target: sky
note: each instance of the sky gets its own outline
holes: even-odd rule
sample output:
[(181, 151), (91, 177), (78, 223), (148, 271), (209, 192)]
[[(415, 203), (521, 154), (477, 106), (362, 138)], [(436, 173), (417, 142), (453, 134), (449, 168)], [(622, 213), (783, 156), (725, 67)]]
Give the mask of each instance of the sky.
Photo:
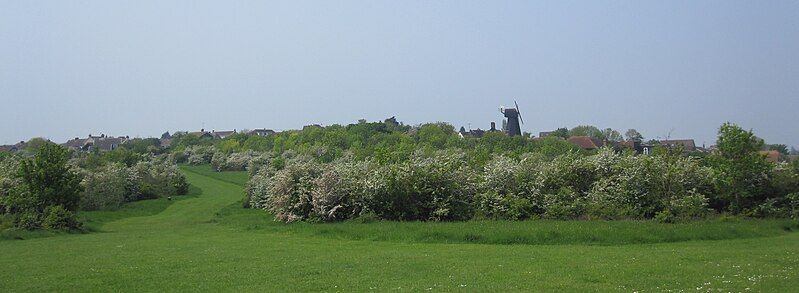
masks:
[(524, 120), (521, 130), (533, 133), (586, 124), (623, 131), (634, 127), (647, 138), (694, 138), (697, 144), (713, 145), (719, 125), (729, 121), (751, 130), (768, 142), (799, 147), (799, 130), (796, 113), (799, 108), (799, 1), (356, 1), (0, 1), (0, 144), (9, 144), (35, 137), (45, 137), (57, 142), (90, 134), (139, 137), (158, 136), (165, 131), (211, 129), (219, 130), (265, 128), (278, 130), (297, 129), (309, 124), (348, 124), (363, 118), (373, 122), (393, 116), (409, 125), (441, 121), (460, 127), (488, 129), (490, 121), (502, 122), (498, 107), (518, 101)]

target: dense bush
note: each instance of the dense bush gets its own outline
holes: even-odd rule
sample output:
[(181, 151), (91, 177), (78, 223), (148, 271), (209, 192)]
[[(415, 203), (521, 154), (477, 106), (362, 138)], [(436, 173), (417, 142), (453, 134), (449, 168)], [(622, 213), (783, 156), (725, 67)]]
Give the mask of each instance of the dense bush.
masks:
[(389, 165), (375, 170), (370, 178), (368, 200), (369, 210), (384, 219), (395, 220), (464, 220), (472, 218), (474, 212), (473, 197), (476, 192), (477, 180), (477, 175), (465, 162), (463, 153), (457, 152), (440, 152), (431, 157), (416, 156), (409, 162)]
[(326, 165), (321, 173), (314, 183), (316, 187), (311, 191), (312, 199), (313, 213), (320, 219), (324, 221), (335, 221), (355, 218), (361, 215), (362, 212), (366, 210), (368, 178), (370, 171), (373, 167), (370, 162), (355, 162), (351, 160), (341, 160), (341, 161)]
[[(213, 146), (188, 146), (183, 152), (188, 164), (195, 165), (209, 164), (214, 156), (215, 150)], [(179, 158), (175, 158), (177, 162), (181, 158), (177, 157)]]
[(251, 162), (254, 158), (258, 157), (258, 154), (252, 151), (239, 152), (228, 154), (221, 152), (215, 152), (211, 160), (211, 165), (215, 170), (220, 171), (243, 171), (247, 169)]
[(5, 212), (13, 217), (15, 226), (19, 228), (33, 229), (41, 227), (50, 228), (78, 228), (71, 212), (78, 208), (80, 194), (81, 190), (79, 174), (68, 164), (69, 154), (67, 150), (57, 145), (50, 143), (45, 143), (35, 149), (33, 158), (20, 160), (16, 179), (4, 180), (3, 185), (10, 185), (9, 190), (4, 187), (3, 204)]
[(707, 196), (713, 193), (714, 183), (713, 173), (710, 168), (701, 166), (696, 159), (671, 154), (652, 156), (642, 156), (620, 155), (605, 151), (593, 157), (604, 163), (595, 167), (606, 168), (590, 192), (588, 212), (590, 216), (602, 218), (650, 218), (663, 211), (677, 218), (692, 218), (705, 216), (708, 211)]
[(123, 165), (116, 163), (102, 167), (95, 172), (84, 172), (83, 180), (81, 183), (85, 191), (81, 194), (80, 207), (83, 210), (92, 210), (115, 209), (125, 203), (139, 199), (140, 180), (136, 173), (131, 169), (127, 168)]
[(164, 160), (151, 160), (137, 163), (132, 169), (139, 182), (139, 199), (156, 198), (163, 196), (174, 195), (183, 195), (188, 193), (188, 183), (184, 175), (180, 172), (176, 166)]
[(7, 208), (12, 194), (17, 192), (22, 183), (20, 178), (17, 175), (20, 162), (18, 158), (14, 156), (9, 156), (0, 159), (0, 214), (4, 214), (8, 210)]
[(274, 174), (270, 180), (268, 192), (265, 196), (258, 196), (263, 199), (263, 203), (258, 204), (264, 207), (275, 215), (276, 219), (288, 222), (315, 218), (312, 213), (313, 208), (312, 199), (312, 193), (315, 187), (315, 181), (321, 175), (320, 165), (310, 162), (298, 162), (287, 166)]

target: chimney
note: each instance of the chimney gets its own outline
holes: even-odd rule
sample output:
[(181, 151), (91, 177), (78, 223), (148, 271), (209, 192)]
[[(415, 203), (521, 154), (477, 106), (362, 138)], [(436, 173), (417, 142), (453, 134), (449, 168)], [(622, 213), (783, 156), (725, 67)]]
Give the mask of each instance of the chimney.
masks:
[(490, 124), (491, 125), (490, 128), (491, 131), (496, 131), (496, 126), (495, 122), (492, 121)]

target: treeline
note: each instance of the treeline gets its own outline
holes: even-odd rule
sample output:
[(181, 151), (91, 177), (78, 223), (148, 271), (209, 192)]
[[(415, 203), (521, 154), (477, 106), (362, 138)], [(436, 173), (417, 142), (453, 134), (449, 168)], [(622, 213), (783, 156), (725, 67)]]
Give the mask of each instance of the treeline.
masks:
[(145, 199), (184, 194), (188, 192), (188, 183), (172, 161), (166, 156), (157, 156), (134, 152), (128, 149), (121, 149), (105, 153), (83, 153), (73, 152), (52, 143), (44, 143), (27, 154), (7, 155), (0, 158), (0, 219), (14, 227), (25, 229), (78, 229), (81, 225), (74, 213), (79, 210), (112, 210), (120, 207), (125, 203)]
[(346, 155), (358, 160), (372, 160), (380, 164), (408, 161), (418, 151), (429, 153), (443, 149), (460, 149), (467, 153), (468, 165), (479, 166), (490, 160), (493, 154), (502, 153), (516, 158), (525, 153), (538, 152), (552, 157), (569, 152), (582, 152), (579, 148), (561, 139), (554, 137), (537, 140), (533, 140), (523, 136), (510, 137), (500, 132), (489, 132), (480, 138), (460, 138), (453, 126), (445, 123), (431, 123), (412, 127), (389, 121), (372, 123), (364, 122), (343, 126), (335, 125), (324, 127), (310, 126), (300, 130), (286, 131), (267, 136), (258, 136), (242, 134), (235, 134), (222, 140), (203, 138), (180, 132), (172, 138), (172, 154), (177, 162), (195, 164), (210, 163), (215, 151), (225, 155), (247, 152), (281, 154), (286, 152), (313, 157), (317, 162), (328, 163)]
[[(341, 156), (328, 162), (317, 156), (288, 151), (278, 155), (273, 152), (253, 156), (248, 167), (252, 175), (249, 183), (247, 205), (267, 210), (283, 221), (335, 221), (364, 217), (372, 217), (389, 220), (430, 220), (445, 221), (481, 218), (500, 219), (552, 218), (557, 219), (643, 219), (654, 218), (664, 222), (705, 217), (712, 214), (725, 213), (757, 217), (796, 217), (799, 210), (799, 162), (771, 164), (759, 153), (764, 143), (751, 133), (731, 124), (720, 127), (717, 151), (706, 157), (687, 156), (679, 149), (662, 149), (649, 157), (604, 149), (592, 155), (568, 150), (555, 155), (534, 147), (516, 154), (513, 148), (506, 152), (491, 153), (488, 160), (473, 160), (470, 149), (445, 145), (437, 151), (419, 147), (404, 160), (384, 161), (373, 157), (361, 158), (354, 154)], [(534, 146), (531, 141), (519, 144)], [(212, 161), (214, 155), (204, 155)]]

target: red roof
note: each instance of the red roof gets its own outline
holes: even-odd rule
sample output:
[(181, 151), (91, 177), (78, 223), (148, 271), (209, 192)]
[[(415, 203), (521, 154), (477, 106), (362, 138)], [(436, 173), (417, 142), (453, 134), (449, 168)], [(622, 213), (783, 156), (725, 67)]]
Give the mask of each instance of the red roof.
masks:
[(605, 145), (605, 143), (598, 139), (586, 136), (572, 136), (567, 139), (568, 142), (576, 145), (581, 148), (589, 150), (592, 149), (597, 149)]

